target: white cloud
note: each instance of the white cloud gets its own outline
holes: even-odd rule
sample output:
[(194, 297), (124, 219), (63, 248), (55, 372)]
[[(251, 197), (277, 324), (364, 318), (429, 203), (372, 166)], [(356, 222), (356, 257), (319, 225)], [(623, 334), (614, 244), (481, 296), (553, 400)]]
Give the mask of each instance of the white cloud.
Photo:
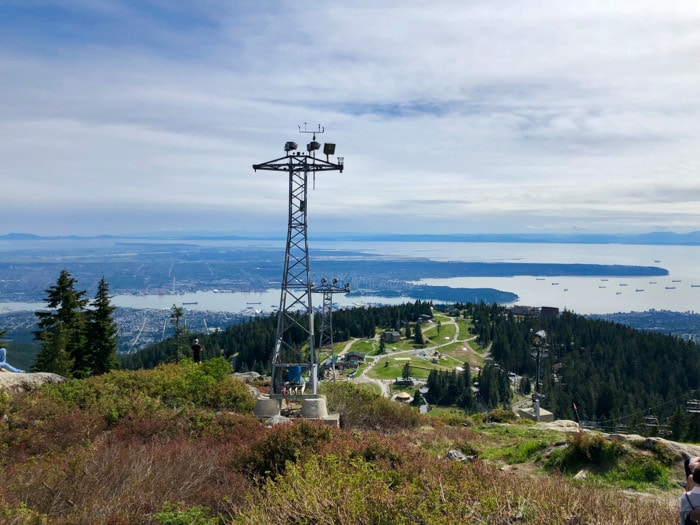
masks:
[[(319, 174), (310, 197), (310, 225), (328, 231), (523, 231), (530, 229), (605, 231), (688, 230), (700, 227), (700, 197), (695, 179), (700, 160), (700, 6), (693, 2), (452, 2), (278, 2), (272, 5), (212, 1), (178, 3), (176, 9), (154, 1), (127, 8), (120, 2), (65, 1), (0, 5), (0, 75), (0, 167), (6, 200), (0, 212), (2, 230), (71, 233), (90, 227), (96, 233), (168, 228), (179, 219), (200, 229), (285, 228), (287, 186), (284, 174), (252, 171), (252, 164), (281, 156), (285, 140), (307, 141), (296, 126), (324, 124), (322, 139), (336, 142), (347, 166), (344, 173)], [(18, 12), (37, 19), (32, 26), (12, 25)], [(41, 210), (52, 210), (50, 222)]]

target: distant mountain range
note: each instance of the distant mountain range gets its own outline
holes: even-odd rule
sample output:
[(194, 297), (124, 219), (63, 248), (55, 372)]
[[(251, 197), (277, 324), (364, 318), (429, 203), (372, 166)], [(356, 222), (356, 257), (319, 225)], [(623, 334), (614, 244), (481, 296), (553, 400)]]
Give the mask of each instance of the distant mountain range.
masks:
[[(700, 230), (682, 234), (670, 232), (653, 232), (641, 234), (470, 234), (389, 234), (329, 233), (310, 235), (313, 240), (320, 241), (404, 242), (435, 242), (526, 243), (604, 244), (665, 245), (700, 245)], [(278, 234), (253, 233), (231, 234), (200, 232), (156, 232), (143, 234), (83, 236), (70, 235), (64, 236), (43, 236), (26, 233), (11, 233), (0, 236), (0, 241), (17, 241), (68, 240), (81, 241), (114, 239), (149, 240), (215, 241), (238, 240), (279, 240), (284, 241), (285, 237)]]

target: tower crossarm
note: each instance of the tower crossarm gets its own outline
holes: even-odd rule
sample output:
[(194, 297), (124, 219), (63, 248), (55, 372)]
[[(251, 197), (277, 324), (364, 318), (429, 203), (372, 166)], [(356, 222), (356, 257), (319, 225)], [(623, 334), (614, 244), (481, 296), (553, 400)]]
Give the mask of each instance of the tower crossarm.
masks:
[(262, 163), (253, 165), (253, 170), (280, 171), (284, 172), (295, 171), (319, 172), (322, 171), (338, 171), (342, 173), (344, 168), (344, 162), (339, 157), (337, 163), (303, 154), (299, 155), (289, 155), (276, 159)]

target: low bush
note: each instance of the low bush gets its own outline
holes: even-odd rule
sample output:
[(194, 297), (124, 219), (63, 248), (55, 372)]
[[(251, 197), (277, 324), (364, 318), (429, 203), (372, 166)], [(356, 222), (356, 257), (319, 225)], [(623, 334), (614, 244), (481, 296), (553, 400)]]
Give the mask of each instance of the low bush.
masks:
[(331, 441), (334, 429), (320, 422), (300, 420), (292, 424), (280, 425), (269, 430), (267, 435), (252, 446), (247, 457), (243, 462), (246, 471), (257, 477), (276, 477), (286, 469), (289, 464), (318, 453), (323, 443), (327, 443)]
[(486, 413), (483, 417), (483, 423), (507, 423), (515, 421), (518, 418), (512, 410), (500, 409), (495, 409)]
[(349, 383), (339, 382), (324, 385), (322, 392), (326, 397), (329, 412), (340, 413), (341, 425), (345, 428), (392, 431), (417, 427), (423, 419), (417, 410), (409, 406), (395, 402)]
[(608, 440), (600, 434), (589, 432), (576, 432), (568, 434), (566, 447), (552, 453), (547, 463), (547, 467), (557, 469), (565, 473), (577, 470), (584, 466), (601, 470), (609, 469), (615, 466), (618, 460), (624, 453), (624, 445), (617, 441)]
[[(561, 435), (518, 424), (492, 424), (478, 429), (423, 416), (410, 408), (347, 385), (328, 385), (329, 408), (338, 407), (349, 429), (335, 429), (310, 420), (268, 429), (246, 410), (253, 402), (219, 363), (211, 369), (185, 362), (146, 372), (114, 372), (101, 377), (50, 386), (4, 398), (4, 415), (0, 422), (0, 523), (10, 525), (91, 524), (130, 525), (227, 525), (235, 523), (401, 524), (408, 523), (526, 523), (533, 525), (616, 523), (620, 525), (672, 523), (677, 517), (677, 508), (622, 496), (619, 490), (601, 487), (608, 481), (600, 476), (598, 485), (575, 483), (560, 475), (539, 476), (519, 475), (520, 468), (507, 473), (496, 470), (499, 461), (491, 462), (495, 450), (507, 450), (509, 462), (539, 454), (540, 440), (558, 447), (563, 441)], [(594, 435), (571, 435), (565, 449), (552, 453), (556, 466), (616, 463), (605, 472), (617, 486), (651, 483), (660, 488), (668, 475), (657, 451), (633, 451), (622, 456), (622, 446)], [(479, 457), (469, 462), (448, 461), (445, 453), (453, 448)], [(669, 488), (667, 493), (677, 499), (676, 491)]]

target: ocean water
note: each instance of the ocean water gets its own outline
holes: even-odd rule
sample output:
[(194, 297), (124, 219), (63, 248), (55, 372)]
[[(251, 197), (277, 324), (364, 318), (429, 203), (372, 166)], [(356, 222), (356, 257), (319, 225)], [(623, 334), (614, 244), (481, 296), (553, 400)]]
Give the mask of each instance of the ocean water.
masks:
[[(539, 278), (535, 276), (495, 277), (458, 277), (439, 279), (426, 276), (418, 282), (429, 285), (471, 288), (492, 288), (515, 293), (520, 297), (514, 304), (532, 306), (550, 306), (583, 314), (598, 314), (648, 310), (653, 309), (686, 312), (700, 312), (700, 246), (623, 245), (617, 244), (542, 244), (525, 243), (337, 242), (310, 242), (311, 249), (363, 252), (369, 255), (390, 258), (422, 258), (440, 261), (564, 263), (652, 266), (667, 269), (670, 275), (661, 277), (612, 278), (590, 277), (553, 277)], [(276, 310), (280, 301), (280, 289), (272, 289), (258, 293), (216, 293), (211, 290), (185, 294), (143, 295), (115, 295), (111, 301), (116, 307), (169, 309), (176, 304), (192, 310), (201, 310), (254, 313), (267, 313)], [(334, 300), (340, 307), (361, 304), (398, 304), (415, 298), (351, 297), (334, 294)], [(0, 303), (0, 312), (41, 309), (44, 303)], [(231, 246), (256, 245), (249, 241), (216, 243)], [(314, 294), (314, 305), (321, 305), (321, 297)]]
[[(661, 277), (612, 278), (590, 277), (549, 277), (521, 276), (496, 278), (460, 277), (441, 279), (426, 277), (418, 281), (427, 285), (472, 288), (488, 287), (516, 293), (520, 298), (513, 304), (532, 306), (551, 306), (585, 315), (649, 310), (653, 309), (686, 312), (700, 312), (700, 246), (623, 245), (619, 244), (544, 244), (522, 243), (340, 243), (344, 249), (362, 250), (369, 253), (391, 257), (421, 257), (443, 261), (488, 262), (576, 263), (618, 265), (651, 266), (667, 269), (670, 275)], [(329, 244), (324, 248), (333, 249)]]

